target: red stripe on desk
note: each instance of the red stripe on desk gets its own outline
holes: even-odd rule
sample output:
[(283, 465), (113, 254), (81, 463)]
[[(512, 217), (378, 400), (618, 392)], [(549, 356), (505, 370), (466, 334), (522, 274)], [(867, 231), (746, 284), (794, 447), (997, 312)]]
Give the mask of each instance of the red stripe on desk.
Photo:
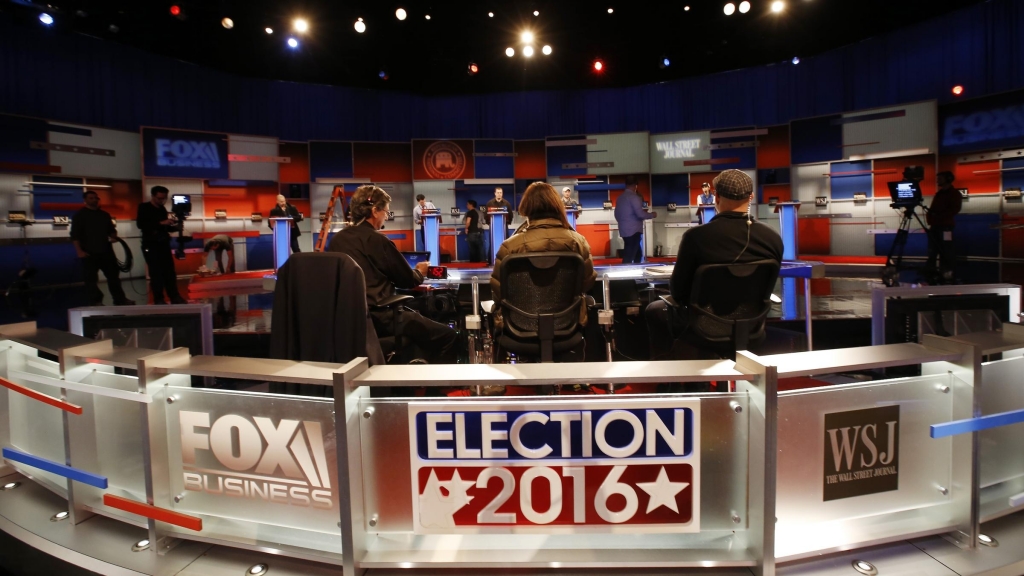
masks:
[(202, 518), (183, 514), (105, 493), (103, 499), (104, 505), (155, 520), (178, 526), (195, 531), (202, 531)]
[(72, 404), (14, 383), (0, 377), (0, 385), (10, 390), (39, 401), (77, 415), (81, 415), (83, 411), (82, 407), (77, 405)]

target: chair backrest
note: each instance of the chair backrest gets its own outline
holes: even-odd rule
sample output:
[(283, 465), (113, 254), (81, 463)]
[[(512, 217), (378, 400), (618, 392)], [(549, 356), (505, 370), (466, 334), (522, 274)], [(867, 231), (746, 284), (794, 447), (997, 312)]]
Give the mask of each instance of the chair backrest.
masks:
[(695, 273), (687, 308), (690, 314), (690, 330), (702, 339), (712, 342), (734, 342), (737, 350), (745, 348), (748, 341), (759, 339), (764, 333), (765, 320), (771, 308), (770, 298), (780, 271), (780, 263), (773, 260), (762, 260), (743, 264), (709, 264), (698, 267)]
[(581, 302), (583, 297), (583, 268), (586, 262), (578, 253), (567, 252), (554, 252), (511, 254), (502, 260), (500, 277), (501, 289), (501, 310), (505, 328), (518, 338), (535, 338), (540, 336), (541, 316), (554, 317), (553, 337), (562, 337), (574, 333), (578, 326)]

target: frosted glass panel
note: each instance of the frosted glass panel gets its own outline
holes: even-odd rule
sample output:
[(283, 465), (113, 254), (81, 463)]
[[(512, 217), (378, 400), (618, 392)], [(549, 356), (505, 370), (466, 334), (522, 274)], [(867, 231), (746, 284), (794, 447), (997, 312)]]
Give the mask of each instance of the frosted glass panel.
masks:
[[(1021, 449), (1021, 439), (1024, 435), (1024, 423), (986, 430), (979, 433), (979, 453), (982, 518), (986, 520), (1009, 510), (1009, 496), (1024, 492), (1024, 453)], [(1017, 357), (982, 364), (981, 410), (983, 415), (1024, 409), (1024, 358)]]
[[(967, 491), (950, 487), (953, 468), (951, 438), (930, 439), (929, 425), (951, 421), (955, 386), (967, 386), (947, 374), (780, 393), (778, 418), (777, 555), (787, 557), (811, 551), (945, 527), (954, 523), (949, 504), (956, 498), (969, 498)], [(947, 488), (945, 496), (939, 487)]]
[[(26, 453), (60, 463), (65, 463), (64, 427), (62, 410), (14, 392), (8, 392), (10, 431), (10, 442), (12, 447)], [(15, 383), (49, 396), (60, 398), (60, 388), (39, 384), (17, 376), (19, 372), (55, 379), (59, 373), (59, 367), (55, 361), (20, 356), (16, 358), (11, 357), (13, 371), (8, 372), (8, 379)], [(32, 477), (48, 488), (67, 498), (67, 479), (32, 467), (10, 462), (18, 471)]]

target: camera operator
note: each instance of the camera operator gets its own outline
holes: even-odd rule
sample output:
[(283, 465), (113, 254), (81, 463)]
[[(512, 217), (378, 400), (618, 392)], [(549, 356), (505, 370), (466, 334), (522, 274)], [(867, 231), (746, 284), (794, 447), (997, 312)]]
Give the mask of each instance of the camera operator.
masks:
[(953, 251), (953, 240), (952, 236), (955, 223), (955, 217), (962, 210), (962, 197), (959, 191), (952, 186), (955, 178), (952, 172), (944, 171), (937, 174), (937, 182), (939, 189), (933, 199), (926, 216), (929, 227), (928, 236), (929, 253), (926, 268), (929, 272), (937, 274), (940, 281), (949, 282), (953, 279), (954, 256)]
[(154, 186), (151, 190), (151, 200), (139, 205), (137, 213), (137, 225), (142, 233), (142, 250), (148, 268), (154, 304), (165, 304), (164, 296), (165, 292), (172, 304), (184, 304), (188, 302), (178, 292), (174, 260), (171, 253), (171, 232), (176, 231), (181, 224), (176, 219), (170, 217), (164, 205), (168, 196), (168, 188), (161, 186)]

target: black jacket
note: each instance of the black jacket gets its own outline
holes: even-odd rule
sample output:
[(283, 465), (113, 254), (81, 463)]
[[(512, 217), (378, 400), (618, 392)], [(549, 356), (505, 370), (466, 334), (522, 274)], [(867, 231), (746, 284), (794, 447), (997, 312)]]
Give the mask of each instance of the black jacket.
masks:
[(150, 202), (146, 202), (139, 205), (137, 213), (137, 227), (141, 230), (143, 247), (161, 247), (170, 245), (170, 233), (175, 227), (159, 224), (168, 219), (168, 212), (164, 206), (155, 206)]
[(116, 228), (109, 213), (101, 209), (82, 208), (72, 216), (71, 222), (70, 237), (79, 243), (80, 248), (89, 255), (94, 256), (105, 255), (113, 250), (109, 239), (111, 235), (116, 235)]
[[(298, 224), (303, 219), (296, 207), (290, 204), (286, 204), (287, 211), (283, 210), (277, 205), (270, 211), (269, 218), (280, 218), (289, 217), (293, 219), (292, 224), (292, 236), (297, 237), (301, 235)], [(268, 220), (268, 226), (272, 227), (270, 220)]]
[(357, 225), (349, 226), (334, 235), (327, 248), (327, 252), (339, 252), (350, 256), (361, 268), (365, 279), (367, 303), (371, 306), (375, 306), (382, 300), (393, 295), (396, 287), (406, 289), (414, 288), (422, 283), (423, 277), (418, 271), (410, 267), (408, 263), (391, 240), (374, 229), (372, 225), (364, 221)]
[(364, 287), (362, 272), (353, 260), (340, 253), (294, 253), (279, 270), (274, 296), (270, 353), (271, 358), (338, 363), (345, 363), (357, 357), (368, 356), (371, 365), (384, 364), (384, 358), (363, 297)]
[(782, 263), (783, 243), (779, 234), (766, 225), (755, 221), (748, 225), (747, 214), (736, 212), (718, 213), (709, 223), (688, 230), (683, 234), (677, 254), (677, 260), (670, 281), (670, 293), (679, 305), (688, 304), (694, 274), (699, 265), (725, 263), (745, 263), (763, 260), (776, 260)]

